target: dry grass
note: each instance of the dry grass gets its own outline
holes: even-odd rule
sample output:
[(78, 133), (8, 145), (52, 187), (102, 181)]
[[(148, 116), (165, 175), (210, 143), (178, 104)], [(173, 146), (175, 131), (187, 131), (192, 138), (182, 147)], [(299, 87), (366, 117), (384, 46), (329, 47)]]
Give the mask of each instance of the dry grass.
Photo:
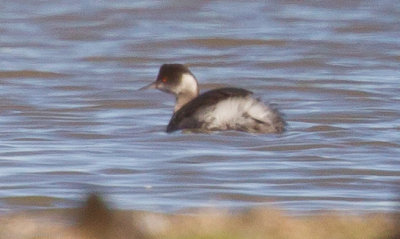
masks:
[(311, 216), (291, 217), (278, 210), (256, 209), (245, 212), (237, 213), (216, 210), (200, 211), (184, 214), (169, 215), (141, 212), (119, 211), (109, 210), (97, 196), (91, 196), (83, 208), (74, 210), (61, 210), (53, 212), (40, 212), (20, 213), (13, 215), (5, 215), (0, 218), (0, 239), (33, 239), (58, 238), (62, 239), (73, 238), (90, 239), (94, 238), (105, 239), (145, 238), (182, 239), (270, 239), (370, 239), (400, 239), (399, 234), (395, 234), (396, 224), (393, 216), (387, 214), (349, 215), (328, 213)]

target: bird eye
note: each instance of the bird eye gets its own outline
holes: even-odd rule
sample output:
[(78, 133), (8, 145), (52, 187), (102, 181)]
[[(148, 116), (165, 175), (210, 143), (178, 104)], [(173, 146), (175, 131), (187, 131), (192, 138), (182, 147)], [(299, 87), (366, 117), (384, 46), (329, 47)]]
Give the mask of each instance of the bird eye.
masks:
[(162, 77), (162, 82), (166, 83), (167, 82), (167, 78), (165, 76), (163, 79)]

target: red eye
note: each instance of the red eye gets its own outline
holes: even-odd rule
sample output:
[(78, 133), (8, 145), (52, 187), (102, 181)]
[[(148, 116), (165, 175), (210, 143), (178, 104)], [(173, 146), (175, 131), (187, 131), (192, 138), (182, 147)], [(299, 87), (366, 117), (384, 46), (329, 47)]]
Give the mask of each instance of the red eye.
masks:
[(165, 76), (163, 79), (162, 77), (162, 82), (166, 83), (167, 82), (167, 78)]

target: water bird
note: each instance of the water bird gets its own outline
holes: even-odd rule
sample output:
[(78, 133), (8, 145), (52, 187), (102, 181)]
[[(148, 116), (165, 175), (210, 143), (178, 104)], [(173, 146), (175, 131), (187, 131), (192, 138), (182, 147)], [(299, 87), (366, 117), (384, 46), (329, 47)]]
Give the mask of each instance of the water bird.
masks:
[(286, 123), (282, 115), (276, 108), (269, 104), (265, 104), (258, 99), (253, 97), (253, 93), (245, 89), (229, 87), (214, 89), (199, 95), (199, 88), (197, 79), (187, 66), (180, 64), (163, 64), (160, 68), (156, 81), (138, 90), (151, 89), (157, 89), (164, 92), (175, 95), (176, 101), (173, 115), (168, 124), (166, 131), (171, 132), (178, 130), (188, 129), (202, 132), (231, 130), (242, 131), (253, 133), (281, 133), (285, 131)]

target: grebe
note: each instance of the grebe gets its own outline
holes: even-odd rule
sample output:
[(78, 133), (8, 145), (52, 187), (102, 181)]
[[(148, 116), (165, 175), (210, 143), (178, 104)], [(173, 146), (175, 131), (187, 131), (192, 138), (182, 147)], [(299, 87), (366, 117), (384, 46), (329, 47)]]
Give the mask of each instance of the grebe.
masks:
[(186, 129), (205, 131), (213, 131), (232, 130), (243, 131), (253, 133), (280, 133), (284, 132), (286, 124), (280, 112), (275, 108), (270, 105), (266, 105), (258, 99), (252, 97), (252, 92), (239, 88), (222, 88), (211, 90), (199, 95), (199, 89), (197, 79), (185, 65), (179, 64), (163, 64), (159, 71), (156, 81), (140, 89), (157, 89), (175, 95), (176, 101), (173, 115), (167, 127), (167, 132), (172, 132), (177, 130)]

